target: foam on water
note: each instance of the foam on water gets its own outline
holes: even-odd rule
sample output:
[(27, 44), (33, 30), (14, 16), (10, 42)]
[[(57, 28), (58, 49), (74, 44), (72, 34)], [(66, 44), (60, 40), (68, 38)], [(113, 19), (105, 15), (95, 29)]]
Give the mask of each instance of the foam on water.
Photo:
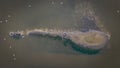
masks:
[(26, 36), (39, 36), (46, 37), (46, 36), (50, 38), (57, 38), (59, 40), (63, 40), (65, 46), (66, 45), (71, 45), (72, 48), (76, 51), (86, 54), (95, 54), (100, 52), (107, 44), (110, 38), (110, 34), (106, 33), (103, 28), (99, 26), (101, 25), (99, 19), (98, 21), (98, 17), (95, 14), (90, 4), (85, 2), (86, 3), (83, 3), (76, 5), (75, 9), (76, 15), (77, 24), (79, 25), (79, 30), (71, 31), (67, 31), (59, 30), (43, 28), (44, 29), (36, 29), (23, 31), (11, 32), (10, 31), (9, 36), (15, 39), (25, 38), (23, 37)]

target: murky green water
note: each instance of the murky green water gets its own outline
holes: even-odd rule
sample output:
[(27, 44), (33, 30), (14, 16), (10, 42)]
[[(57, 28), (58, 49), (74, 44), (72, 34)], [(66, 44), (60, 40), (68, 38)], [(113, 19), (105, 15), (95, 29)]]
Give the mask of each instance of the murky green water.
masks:
[(38, 0), (34, 1), (26, 0), (22, 1), (16, 0), (6, 1), (8, 0), (1, 0), (0, 3), (0, 21), (1, 19), (2, 23), (0, 23), (0, 66), (2, 68), (41, 68), (68, 68), (81, 68), (79, 67), (86, 68), (110, 68), (114, 68), (112, 67), (119, 68), (120, 66), (119, 67), (120, 58), (119, 60), (120, 55), (119, 51), (120, 46), (119, 39), (119, 35), (120, 31), (119, 30), (120, 14), (118, 10), (120, 9), (119, 1), (106, 1), (108, 0), (102, 1), (93, 1), (95, 0), (89, 1), (91, 5), (92, 4), (97, 16), (100, 18), (102, 24), (104, 24), (105, 28), (110, 32), (112, 36), (110, 42), (110, 47), (101, 54), (92, 56), (90, 55), (79, 55), (73, 50), (69, 46), (65, 47), (62, 42), (62, 41), (50, 39), (49, 38), (37, 37), (26, 37), (23, 39), (18, 40), (14, 40), (8, 37), (8, 33), (11, 31), (24, 30), (28, 29), (41, 28), (59, 29), (62, 30), (79, 30), (78, 24), (76, 20), (75, 11), (75, 6), (84, 1), (79, 0), (52, 0), (46, 1)]

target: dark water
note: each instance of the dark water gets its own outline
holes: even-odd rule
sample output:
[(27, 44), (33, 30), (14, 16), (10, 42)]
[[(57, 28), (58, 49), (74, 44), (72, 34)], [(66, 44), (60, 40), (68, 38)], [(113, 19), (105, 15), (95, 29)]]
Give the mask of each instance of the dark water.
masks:
[[(120, 18), (120, 1), (118, 0), (90, 0), (63, 0), (0, 0), (0, 21), (3, 21), (0, 24), (0, 68), (81, 68), (109, 68), (120, 68), (120, 55), (119, 51), (120, 47), (119, 37), (120, 31), (119, 32)], [(75, 30), (79, 29), (76, 24), (77, 23), (75, 17), (75, 6), (82, 2), (86, 1), (91, 3), (92, 4), (97, 16), (99, 16), (100, 19), (102, 24), (104, 24), (105, 28), (110, 32), (112, 36), (109, 45), (111, 46), (101, 54), (97, 55), (76, 55), (76, 52), (69, 47), (65, 47), (62, 42), (62, 41), (50, 39), (49, 38), (37, 37), (27, 37), (23, 39), (19, 40), (14, 40), (8, 37), (8, 33), (11, 31), (24, 30), (28, 29), (41, 28), (61, 29), (62, 30)]]

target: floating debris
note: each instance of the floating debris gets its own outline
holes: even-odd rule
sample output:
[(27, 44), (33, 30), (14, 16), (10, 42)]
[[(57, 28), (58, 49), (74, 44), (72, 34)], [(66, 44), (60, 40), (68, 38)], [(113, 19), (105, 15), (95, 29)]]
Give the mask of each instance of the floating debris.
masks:
[(54, 38), (60, 40), (65, 39), (65, 41), (68, 41), (71, 46), (72, 44), (72, 48), (76, 50), (77, 51), (78, 51), (88, 54), (98, 53), (100, 51), (105, 47), (107, 42), (108, 42), (110, 38), (109, 37), (106, 33), (99, 31), (94, 30), (90, 30), (86, 32), (82, 31), (84, 32), (80, 31), (69, 31), (67, 32), (55, 30), (51, 31), (47, 30), (49, 29), (44, 30), (46, 29), (37, 29), (33, 30), (29, 30), (25, 32), (22, 33), (24, 34), (20, 34), (20, 32), (17, 33), (17, 32), (10, 33), (12, 34), (11, 37), (18, 38), (22, 36), (22, 35), (35, 36), (41, 36), (45, 37), (46, 36), (52, 38)]
[(9, 35), (10, 36), (15, 39), (17, 39), (24, 38), (23, 33), (24, 32), (18, 32), (20, 31), (16, 32), (10, 32)]

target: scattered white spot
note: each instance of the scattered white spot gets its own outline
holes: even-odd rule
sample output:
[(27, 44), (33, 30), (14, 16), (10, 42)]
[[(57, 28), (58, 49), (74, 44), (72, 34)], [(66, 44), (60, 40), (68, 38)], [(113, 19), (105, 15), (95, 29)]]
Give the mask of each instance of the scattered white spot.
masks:
[(12, 48), (11, 44), (9, 48)]
[(6, 38), (2, 39), (5, 40), (6, 40)]
[(117, 10), (117, 13), (120, 13), (120, 10)]
[(9, 20), (5, 20), (6, 24), (8, 21)]
[(29, 8), (33, 6), (32, 5), (28, 5)]
[(1, 24), (3, 22), (1, 21), (0, 21)]
[(12, 16), (8, 15), (9, 18)]
[(63, 3), (64, 2), (60, 2), (61, 6)]
[(15, 57), (15, 54), (12, 55)]
[(14, 62), (16, 59), (17, 58), (13, 58)]
[(52, 4), (55, 4), (54, 0), (53, 2), (52, 0)]

